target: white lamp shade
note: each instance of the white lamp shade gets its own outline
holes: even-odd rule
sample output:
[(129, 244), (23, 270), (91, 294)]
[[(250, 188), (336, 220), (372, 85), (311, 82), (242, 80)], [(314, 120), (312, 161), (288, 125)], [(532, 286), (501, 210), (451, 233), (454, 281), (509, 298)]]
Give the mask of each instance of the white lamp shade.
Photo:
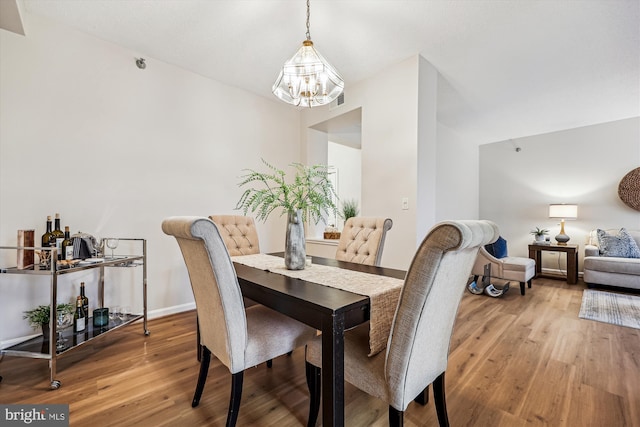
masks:
[(557, 218), (564, 219), (573, 220), (577, 219), (578, 207), (577, 205), (563, 204), (549, 204), (549, 218)]

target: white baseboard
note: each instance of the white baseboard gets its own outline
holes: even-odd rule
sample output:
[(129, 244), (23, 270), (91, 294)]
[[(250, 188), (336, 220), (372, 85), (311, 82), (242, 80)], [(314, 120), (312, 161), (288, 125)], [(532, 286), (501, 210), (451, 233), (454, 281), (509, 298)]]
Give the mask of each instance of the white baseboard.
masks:
[[(187, 311), (195, 310), (195, 301), (190, 303), (169, 307), (167, 307), (155, 310), (152, 310), (147, 313), (149, 320)], [(7, 340), (0, 341), (0, 349), (4, 349), (20, 343), (27, 340), (43, 335), (41, 334), (32, 334), (34, 335), (29, 335), (15, 338)]]
[(148, 319), (154, 319), (174, 314), (192, 310), (196, 310), (195, 301), (190, 303), (184, 304), (176, 306), (168, 307), (163, 308), (149, 311), (148, 314)]

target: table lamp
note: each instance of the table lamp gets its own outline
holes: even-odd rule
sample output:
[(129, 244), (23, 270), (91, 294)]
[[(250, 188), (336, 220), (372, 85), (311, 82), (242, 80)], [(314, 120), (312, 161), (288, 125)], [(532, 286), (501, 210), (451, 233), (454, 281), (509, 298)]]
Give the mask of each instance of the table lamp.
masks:
[(566, 219), (573, 220), (577, 219), (577, 205), (561, 204), (549, 204), (549, 218), (557, 218), (561, 219), (561, 229), (559, 234), (555, 238), (559, 245), (566, 245), (570, 238), (569, 236), (565, 234), (564, 225)]

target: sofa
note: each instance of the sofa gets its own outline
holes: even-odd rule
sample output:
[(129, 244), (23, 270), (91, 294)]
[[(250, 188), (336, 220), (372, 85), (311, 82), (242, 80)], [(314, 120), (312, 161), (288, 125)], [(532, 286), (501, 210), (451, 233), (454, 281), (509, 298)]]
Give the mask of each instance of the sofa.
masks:
[(591, 232), (585, 250), (585, 255), (583, 264), (584, 278), (585, 283), (591, 288), (595, 285), (605, 285), (640, 290), (640, 242), (640, 230), (622, 230), (595, 230)]

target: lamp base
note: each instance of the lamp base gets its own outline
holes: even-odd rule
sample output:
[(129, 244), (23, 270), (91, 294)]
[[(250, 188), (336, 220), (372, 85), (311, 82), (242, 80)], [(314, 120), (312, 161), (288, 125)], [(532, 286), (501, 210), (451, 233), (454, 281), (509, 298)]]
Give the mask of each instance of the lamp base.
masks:
[(569, 236), (565, 234), (564, 223), (565, 225), (565, 221), (563, 218), (561, 221), (561, 229), (559, 233), (555, 238), (556, 240), (558, 245), (567, 245), (567, 243), (570, 239), (570, 237)]
[(565, 234), (559, 234), (555, 236), (555, 240), (556, 240), (558, 245), (567, 245), (567, 243), (570, 239), (570, 237)]

